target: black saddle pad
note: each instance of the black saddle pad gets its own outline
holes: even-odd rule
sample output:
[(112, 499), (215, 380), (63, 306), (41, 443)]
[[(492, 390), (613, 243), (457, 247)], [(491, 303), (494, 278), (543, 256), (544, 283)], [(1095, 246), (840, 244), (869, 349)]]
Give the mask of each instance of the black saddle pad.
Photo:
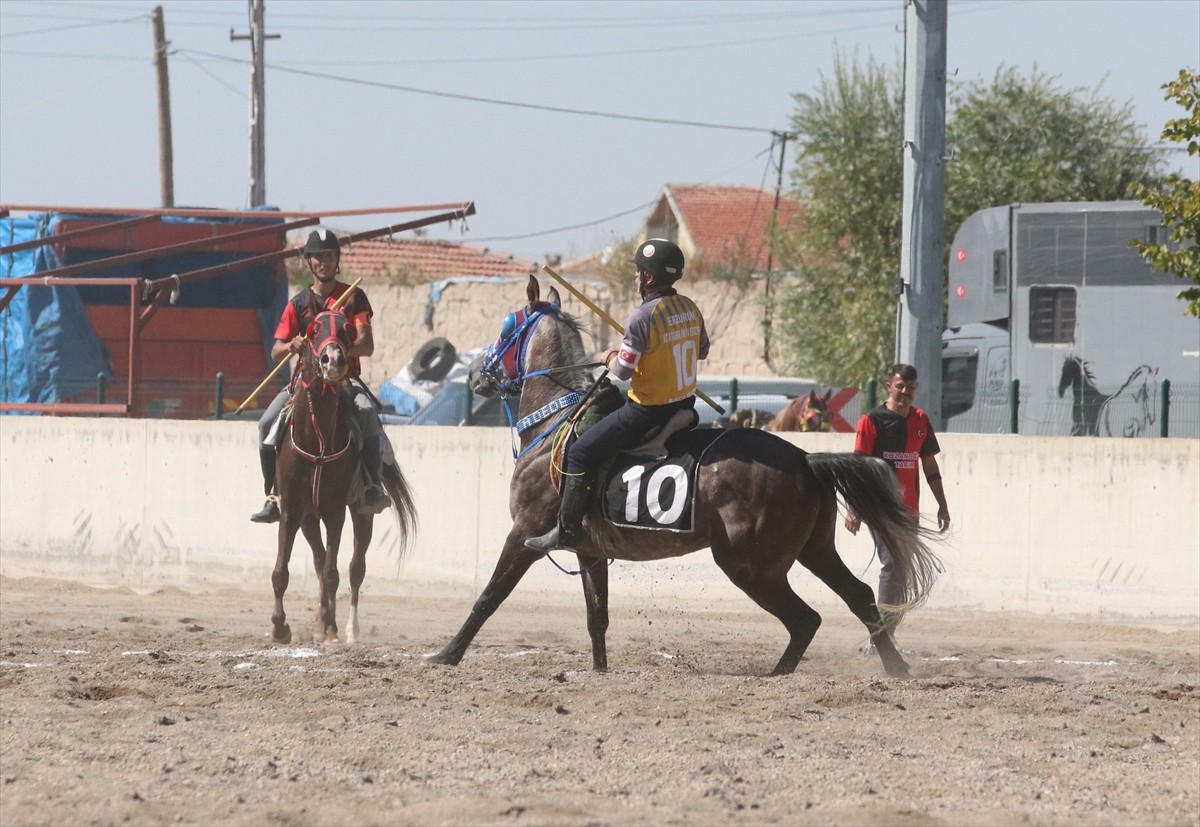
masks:
[(696, 471), (705, 451), (717, 440), (732, 432), (712, 429), (700, 429), (673, 436), (668, 443), (669, 456), (661, 460), (643, 455), (619, 453), (606, 471), (603, 480), (603, 511), (608, 521), (618, 526), (686, 533), (694, 530), (694, 505), (696, 489)]

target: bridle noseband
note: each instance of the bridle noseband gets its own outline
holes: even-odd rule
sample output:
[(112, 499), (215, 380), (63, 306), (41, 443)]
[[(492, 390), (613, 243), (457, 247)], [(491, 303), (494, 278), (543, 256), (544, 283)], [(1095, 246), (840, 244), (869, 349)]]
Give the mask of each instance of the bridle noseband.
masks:
[[(601, 366), (599, 362), (530, 371), (526, 371), (525, 361), (531, 335), (539, 322), (549, 315), (557, 315), (560, 309), (552, 304), (539, 302), (509, 314), (503, 322), (500, 338), (485, 350), (479, 369), (480, 376), (485, 377), (494, 385), (503, 402), (510, 429), (519, 435), (561, 412), (558, 421), (521, 449), (513, 448), (514, 462), (570, 419), (576, 408), (590, 395), (552, 379), (554, 374)], [(566, 392), (514, 423), (510, 401), (511, 395), (519, 396), (525, 380), (539, 376), (548, 376)]]

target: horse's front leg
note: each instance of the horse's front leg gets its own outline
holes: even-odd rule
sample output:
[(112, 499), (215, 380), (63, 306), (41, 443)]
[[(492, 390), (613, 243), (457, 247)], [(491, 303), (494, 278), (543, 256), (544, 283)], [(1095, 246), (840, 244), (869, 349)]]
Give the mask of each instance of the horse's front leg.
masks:
[(336, 618), (336, 602), (340, 579), (338, 568), (338, 557), (341, 535), (344, 525), (346, 512), (344, 506), (328, 516), (324, 519), (326, 534), (326, 540), (323, 575), (321, 579), (321, 600), (322, 610), (314, 630), (314, 640), (318, 642), (338, 643), (338, 628)]
[(360, 588), (365, 576), (365, 556), (373, 535), (373, 515), (353, 513), (351, 517), (353, 533), (353, 548), (352, 557), (348, 568), (350, 583), (350, 604), (346, 635), (347, 643), (356, 643), (360, 637), (358, 610)]
[(440, 653), (430, 657), (431, 662), (447, 665), (457, 665), (478, 631), (509, 595), (534, 562), (541, 558), (541, 554), (524, 548), (524, 540), (531, 534), (523, 527), (519, 529), (515, 525), (507, 538), (493, 575), (475, 603), (469, 616), (459, 631)]
[(272, 616), (272, 639), (278, 644), (287, 644), (291, 642), (291, 630), (286, 621), (283, 599), (289, 583), (289, 563), (299, 523), (285, 509), (279, 522), (277, 558), (272, 574), (272, 583), (274, 595), (274, 610)]
[(317, 592), (318, 596), (314, 626), (314, 642), (318, 642), (323, 639), (326, 612), (325, 589), (325, 576), (327, 555), (325, 541), (321, 531), (321, 523), (315, 515), (309, 513), (301, 522), (301, 530), (311, 549), (315, 573), (317, 580)]
[(607, 561), (601, 558), (591, 558), (577, 555), (581, 574), (587, 612), (587, 626), (591, 640), (594, 671), (607, 672), (606, 633), (609, 623), (608, 600), (608, 572)]

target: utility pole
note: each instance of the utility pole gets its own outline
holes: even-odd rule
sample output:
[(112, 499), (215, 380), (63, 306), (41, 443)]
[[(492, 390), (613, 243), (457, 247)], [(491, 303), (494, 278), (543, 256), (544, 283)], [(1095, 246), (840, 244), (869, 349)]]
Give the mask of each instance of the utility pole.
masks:
[(773, 253), (783, 179), (787, 143), (789, 139), (795, 139), (797, 135), (784, 132), (773, 132), (773, 139), (779, 141), (780, 151), (777, 173), (777, 180), (768, 234), (768, 252), (765, 276), (763, 329), (764, 339), (763, 358), (766, 365), (775, 371), (772, 359), (773, 308), (773, 283), (772, 279)]
[(173, 153), (167, 53), (168, 42), (165, 38), (165, 26), (162, 6), (156, 6), (152, 13), (154, 44), (154, 62), (156, 70), (158, 116), (158, 140), (159, 146), (161, 207), (174, 207), (173, 176)]
[(910, 363), (917, 368), (921, 390), (919, 404), (927, 413), (935, 429), (943, 427), (941, 399), (941, 342), (943, 311), (944, 175), (947, 14), (947, 0), (906, 0), (905, 45), (902, 242), (898, 291), (899, 307), (896, 341), (897, 361)]
[(265, 157), (265, 108), (264, 41), (268, 39), (279, 39), (280, 35), (265, 35), (265, 0), (249, 0), (250, 34), (236, 36), (231, 28), (230, 41), (250, 40), (252, 54), (250, 80), (249, 126), (250, 159), (249, 180), (249, 207), (263, 206), (266, 202)]

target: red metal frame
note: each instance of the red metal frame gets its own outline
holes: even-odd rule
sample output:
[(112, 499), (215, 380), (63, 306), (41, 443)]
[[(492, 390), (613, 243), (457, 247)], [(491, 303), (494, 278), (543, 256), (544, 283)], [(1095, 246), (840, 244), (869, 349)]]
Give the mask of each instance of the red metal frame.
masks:
[[(129, 313), (128, 380), (125, 403), (19, 403), (0, 401), (0, 412), (32, 412), (54, 414), (121, 414), (140, 418), (146, 414), (140, 388), (142, 368), (141, 332), (181, 281), (209, 278), (226, 272), (282, 260), (300, 253), (295, 249), (285, 249), (249, 257), (233, 262), (157, 279), (77, 277), (69, 275), (98, 267), (129, 263), (188, 249), (195, 249), (272, 232), (282, 232), (320, 222), (321, 217), (311, 212), (239, 211), (169, 209), (129, 209), (0, 205), (0, 218), (13, 209), (70, 214), (143, 214), (137, 218), (36, 240), (43, 243), (54, 243), (84, 234), (92, 235), (155, 220), (163, 216), (276, 218), (281, 217), (301, 217), (301, 221), (268, 225), (244, 231), (216, 235), (212, 238), (149, 249), (51, 270), (35, 276), (5, 279), (1, 283), (6, 289), (0, 300), (0, 312), (5, 311), (22, 286), (127, 286), (130, 292)], [(474, 202), (456, 204), (338, 211), (322, 214), (331, 216), (413, 211), (449, 207), (450, 211), (403, 223), (352, 234), (342, 238), (343, 245), (475, 215)], [(6, 250), (38, 245), (23, 242)]]

